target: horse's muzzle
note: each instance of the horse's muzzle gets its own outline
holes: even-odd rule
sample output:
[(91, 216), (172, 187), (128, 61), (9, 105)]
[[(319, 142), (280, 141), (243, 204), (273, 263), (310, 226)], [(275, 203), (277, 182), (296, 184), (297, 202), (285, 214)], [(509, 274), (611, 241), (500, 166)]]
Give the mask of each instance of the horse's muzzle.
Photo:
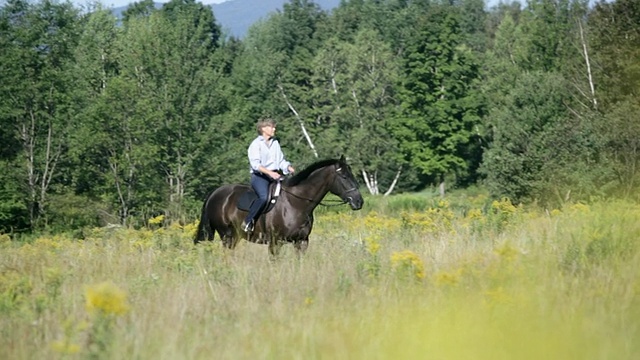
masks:
[(347, 197), (347, 201), (353, 210), (360, 210), (362, 207), (364, 203), (363, 197), (359, 196), (355, 198), (351, 197)]

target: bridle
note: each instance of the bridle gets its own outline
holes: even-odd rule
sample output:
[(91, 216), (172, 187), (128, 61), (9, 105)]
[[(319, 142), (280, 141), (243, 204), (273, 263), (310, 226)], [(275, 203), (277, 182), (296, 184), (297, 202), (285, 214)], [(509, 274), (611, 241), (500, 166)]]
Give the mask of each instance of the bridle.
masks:
[[(345, 191), (344, 194), (346, 195), (350, 193), (351, 192), (358, 191), (357, 187), (352, 187), (352, 188)], [(354, 199), (348, 195), (347, 200), (340, 200), (343, 202), (340, 204), (345, 204)]]

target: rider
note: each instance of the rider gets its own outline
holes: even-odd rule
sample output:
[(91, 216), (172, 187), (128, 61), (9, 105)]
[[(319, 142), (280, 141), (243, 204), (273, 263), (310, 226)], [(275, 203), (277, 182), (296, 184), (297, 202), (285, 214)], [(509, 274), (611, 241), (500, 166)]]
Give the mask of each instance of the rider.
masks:
[(242, 231), (249, 232), (253, 230), (254, 222), (259, 213), (267, 201), (270, 181), (278, 180), (281, 176), (278, 171), (281, 170), (285, 175), (296, 171), (285, 158), (277, 138), (274, 137), (276, 129), (276, 124), (274, 120), (266, 118), (258, 121), (256, 127), (259, 136), (253, 140), (248, 149), (248, 155), (251, 171), (251, 185), (258, 197), (252, 204), (245, 220), (242, 225)]

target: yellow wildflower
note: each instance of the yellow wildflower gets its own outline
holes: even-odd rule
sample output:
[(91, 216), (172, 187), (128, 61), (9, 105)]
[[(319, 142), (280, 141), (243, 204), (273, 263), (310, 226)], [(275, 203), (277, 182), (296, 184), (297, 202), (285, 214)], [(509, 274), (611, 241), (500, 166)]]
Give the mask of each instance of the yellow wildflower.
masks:
[(586, 214), (590, 213), (590, 208), (588, 205), (580, 203), (576, 203), (569, 207), (569, 211), (573, 213)]
[(394, 252), (391, 256), (391, 260), (392, 266), (396, 271), (405, 272), (409, 271), (415, 278), (419, 279), (423, 279), (425, 276), (424, 262), (418, 257), (418, 255), (411, 251), (407, 250), (399, 252)]
[(479, 209), (472, 209), (467, 213), (466, 217), (470, 220), (481, 219), (483, 216), (482, 211)]
[(493, 208), (495, 212), (499, 213), (508, 214), (512, 214), (516, 213), (517, 209), (517, 207), (512, 204), (509, 198), (502, 198), (500, 201), (496, 201), (498, 200), (492, 202), (492, 208)]
[(309, 297), (306, 297), (304, 301), (305, 305), (310, 306), (308, 305), (312, 305), (314, 301), (313, 302), (313, 298)]
[(191, 237), (195, 236), (195, 234), (199, 224), (199, 221), (196, 220), (195, 222), (187, 224), (184, 226), (183, 227), (183, 231), (187, 236)]
[(151, 225), (155, 225), (162, 224), (164, 220), (164, 215), (159, 215), (153, 218), (149, 219), (148, 223)]
[(441, 208), (447, 208), (447, 210), (450, 206), (450, 204), (448, 200), (442, 199), (438, 202), (438, 207)]
[(76, 344), (70, 343), (66, 341), (56, 341), (51, 344), (52, 349), (57, 352), (61, 354), (64, 354), (69, 355), (78, 353), (80, 350), (80, 346)]
[(462, 269), (458, 269), (458, 270), (451, 272), (440, 272), (436, 275), (435, 279), (435, 283), (440, 286), (445, 285), (455, 285), (459, 283), (462, 273)]
[(381, 247), (381, 246), (378, 240), (380, 236), (374, 235), (372, 235), (365, 238), (364, 239), (364, 244), (366, 247), (367, 252), (372, 255), (376, 255)]
[(7, 234), (0, 234), (0, 247), (8, 247), (11, 243), (11, 237)]
[(519, 251), (507, 243), (500, 247), (495, 249), (494, 250), (495, 253), (500, 256), (500, 258), (504, 259), (508, 261), (512, 261), (515, 260), (519, 253)]
[(126, 293), (111, 282), (104, 282), (87, 288), (86, 293), (86, 308), (89, 313), (99, 313), (107, 315), (124, 315), (129, 309)]
[(500, 304), (511, 303), (513, 299), (506, 292), (503, 287), (498, 287), (498, 288), (487, 291), (484, 293), (485, 297), (485, 301), (487, 305), (495, 305)]

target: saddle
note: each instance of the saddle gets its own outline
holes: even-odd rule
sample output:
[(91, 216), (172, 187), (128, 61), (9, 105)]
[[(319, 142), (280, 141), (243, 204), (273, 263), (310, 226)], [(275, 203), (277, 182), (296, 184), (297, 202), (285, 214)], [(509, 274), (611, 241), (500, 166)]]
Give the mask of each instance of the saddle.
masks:
[[(275, 205), (280, 194), (281, 188), (281, 181), (275, 181), (269, 184), (269, 190), (266, 204), (259, 214), (263, 214), (269, 212)], [(249, 190), (242, 194), (238, 200), (236, 204), (237, 208), (244, 211), (249, 211), (252, 204), (257, 198), (257, 196), (253, 189), (249, 189)]]

